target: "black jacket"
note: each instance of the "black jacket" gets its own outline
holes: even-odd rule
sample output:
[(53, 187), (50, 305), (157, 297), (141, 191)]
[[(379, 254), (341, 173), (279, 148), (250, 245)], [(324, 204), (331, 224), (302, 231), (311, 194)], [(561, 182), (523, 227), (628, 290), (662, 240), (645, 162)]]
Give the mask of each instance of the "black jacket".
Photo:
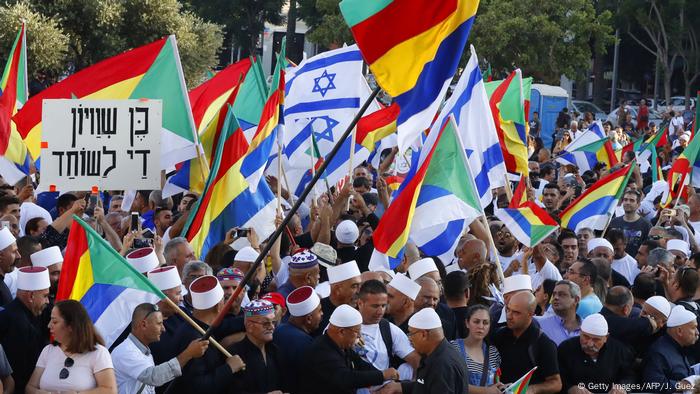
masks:
[(583, 352), (580, 342), (580, 337), (576, 336), (563, 341), (558, 347), (558, 356), (560, 372), (564, 392), (581, 382), (598, 384), (589, 386), (588, 389), (593, 392), (609, 392), (613, 384), (634, 383), (633, 367), (634, 357), (630, 349), (615, 338), (610, 337), (600, 351), (595, 362)]
[(329, 393), (336, 394), (353, 394), (357, 389), (382, 384), (384, 380), (382, 372), (363, 360), (353, 350), (342, 350), (334, 343), (328, 335), (324, 334), (314, 340), (304, 358), (305, 371), (302, 380), (303, 392), (309, 394), (325, 394)]
[(238, 394), (259, 393), (267, 393), (271, 391), (278, 390), (286, 392), (283, 377), (284, 372), (277, 347), (271, 342), (265, 345), (266, 358), (264, 360), (262, 353), (259, 348), (250, 341), (247, 336), (243, 339), (229, 348), (230, 353), (240, 356), (247, 368), (235, 374), (234, 384), (230, 387), (229, 392)]
[(449, 394), (453, 393), (458, 394), (468, 393), (469, 372), (464, 361), (457, 351), (451, 345), (444, 339), (431, 354), (422, 359), (416, 375), (416, 380), (402, 383), (402, 393), (421, 394), (425, 393), (442, 394)]

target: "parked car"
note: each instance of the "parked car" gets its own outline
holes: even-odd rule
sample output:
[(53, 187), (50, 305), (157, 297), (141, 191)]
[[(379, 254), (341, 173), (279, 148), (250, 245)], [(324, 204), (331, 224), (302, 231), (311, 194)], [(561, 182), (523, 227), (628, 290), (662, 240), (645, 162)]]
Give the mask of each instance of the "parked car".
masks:
[(594, 119), (604, 121), (608, 118), (607, 117), (606, 113), (596, 105), (590, 101), (576, 100), (572, 100), (571, 105), (574, 111), (580, 113), (582, 119), (584, 112), (590, 112), (594, 115)]
[[(656, 111), (649, 107), (649, 122), (653, 122), (658, 126), (661, 122), (663, 117), (661, 112)], [(617, 121), (618, 117), (617, 115), (619, 108), (617, 108), (607, 115), (607, 121), (611, 123), (613, 127), (617, 127), (618, 123)], [(633, 121), (636, 125), (637, 120), (638, 106), (626, 106), (627, 111), (632, 114)]]
[[(686, 101), (684, 96), (673, 96), (670, 100), (670, 105), (666, 103), (666, 100), (659, 100), (659, 104), (658, 109), (664, 111), (684, 111), (686, 108)], [(693, 108), (695, 105), (695, 98), (690, 98), (689, 108)]]

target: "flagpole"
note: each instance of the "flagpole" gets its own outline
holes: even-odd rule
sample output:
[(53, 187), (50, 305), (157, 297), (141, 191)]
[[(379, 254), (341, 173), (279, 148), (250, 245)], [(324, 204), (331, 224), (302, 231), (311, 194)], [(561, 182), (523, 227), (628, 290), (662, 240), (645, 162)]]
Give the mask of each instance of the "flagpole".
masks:
[(277, 185), (277, 212), (280, 213), (281, 211), (281, 203), (282, 195), (281, 197), (282, 179), (282, 148), (279, 139), (280, 132), (277, 135), (278, 154), (277, 159), (278, 164)]
[[(204, 329), (200, 326), (188, 315), (177, 305), (168, 297), (165, 297), (163, 300), (181, 317), (201, 334), (205, 334)], [(217, 349), (228, 359), (233, 356), (217, 341), (213, 338), (207, 338), (213, 346)]]
[(504, 279), (505, 279), (503, 271), (498, 252), (495, 245), (485, 213), (484, 214), (483, 209), (480, 218), (484, 225), (490, 243), (489, 250), (494, 250), (494, 256), (496, 261), (497, 271), (498, 276), (501, 283), (504, 283)]
[(506, 171), (505, 175), (504, 173), (505, 182), (504, 186), (505, 188), (506, 194), (508, 201), (511, 201), (513, 195), (512, 190), (510, 185), (510, 181), (508, 177), (508, 172)]
[(303, 202), (307, 197), (341, 147), (343, 143), (350, 135), (358, 122), (381, 89), (378, 85), (372, 92), (346, 129), (324, 161), (286, 215), (280, 224), (275, 230), (246, 274), (220, 312), (204, 334), (202, 339), (208, 339), (211, 335), (213, 330), (219, 326), (233, 304), (238, 297), (242, 290), (254, 275), (264, 258), (269, 252), (277, 239), (282, 233)]
[[(353, 126), (351, 136), (350, 151), (349, 162), (348, 177), (348, 181), (352, 186), (353, 180), (354, 158), (355, 149), (356, 131), (356, 127)], [(350, 199), (348, 199), (347, 204), (347, 211), (350, 207)]]
[[(313, 133), (313, 129), (310, 129), (309, 141), (310, 147), (310, 156), (311, 160), (310, 165), (310, 170), (313, 178), (314, 175), (315, 177), (315, 157), (314, 153), (315, 149), (314, 150), (315, 146), (313, 139), (314, 138)], [(315, 200), (317, 195), (315, 187), (314, 186), (313, 193), (313, 199)]]

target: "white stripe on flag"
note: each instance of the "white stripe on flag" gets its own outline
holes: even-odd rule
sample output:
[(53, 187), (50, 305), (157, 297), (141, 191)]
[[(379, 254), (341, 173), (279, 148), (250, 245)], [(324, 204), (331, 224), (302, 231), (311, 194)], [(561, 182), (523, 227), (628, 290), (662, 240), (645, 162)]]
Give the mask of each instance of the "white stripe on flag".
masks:
[(127, 288), (111, 303), (94, 323), (95, 327), (102, 336), (105, 341), (105, 347), (109, 348), (119, 336), (131, 321), (133, 312), (136, 306), (142, 303), (156, 303), (160, 300), (155, 294), (137, 289)]

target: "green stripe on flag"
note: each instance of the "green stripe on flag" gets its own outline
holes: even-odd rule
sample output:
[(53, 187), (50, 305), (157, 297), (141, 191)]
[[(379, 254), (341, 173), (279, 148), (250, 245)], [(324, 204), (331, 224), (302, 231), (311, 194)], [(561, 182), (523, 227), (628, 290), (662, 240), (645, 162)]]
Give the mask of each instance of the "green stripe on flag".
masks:
[(269, 90), (264, 75), (259, 57), (253, 63), (251, 60), (252, 65), (245, 77), (239, 91), (233, 106), (233, 110), (237, 118), (248, 123), (257, 125), (260, 119)]

